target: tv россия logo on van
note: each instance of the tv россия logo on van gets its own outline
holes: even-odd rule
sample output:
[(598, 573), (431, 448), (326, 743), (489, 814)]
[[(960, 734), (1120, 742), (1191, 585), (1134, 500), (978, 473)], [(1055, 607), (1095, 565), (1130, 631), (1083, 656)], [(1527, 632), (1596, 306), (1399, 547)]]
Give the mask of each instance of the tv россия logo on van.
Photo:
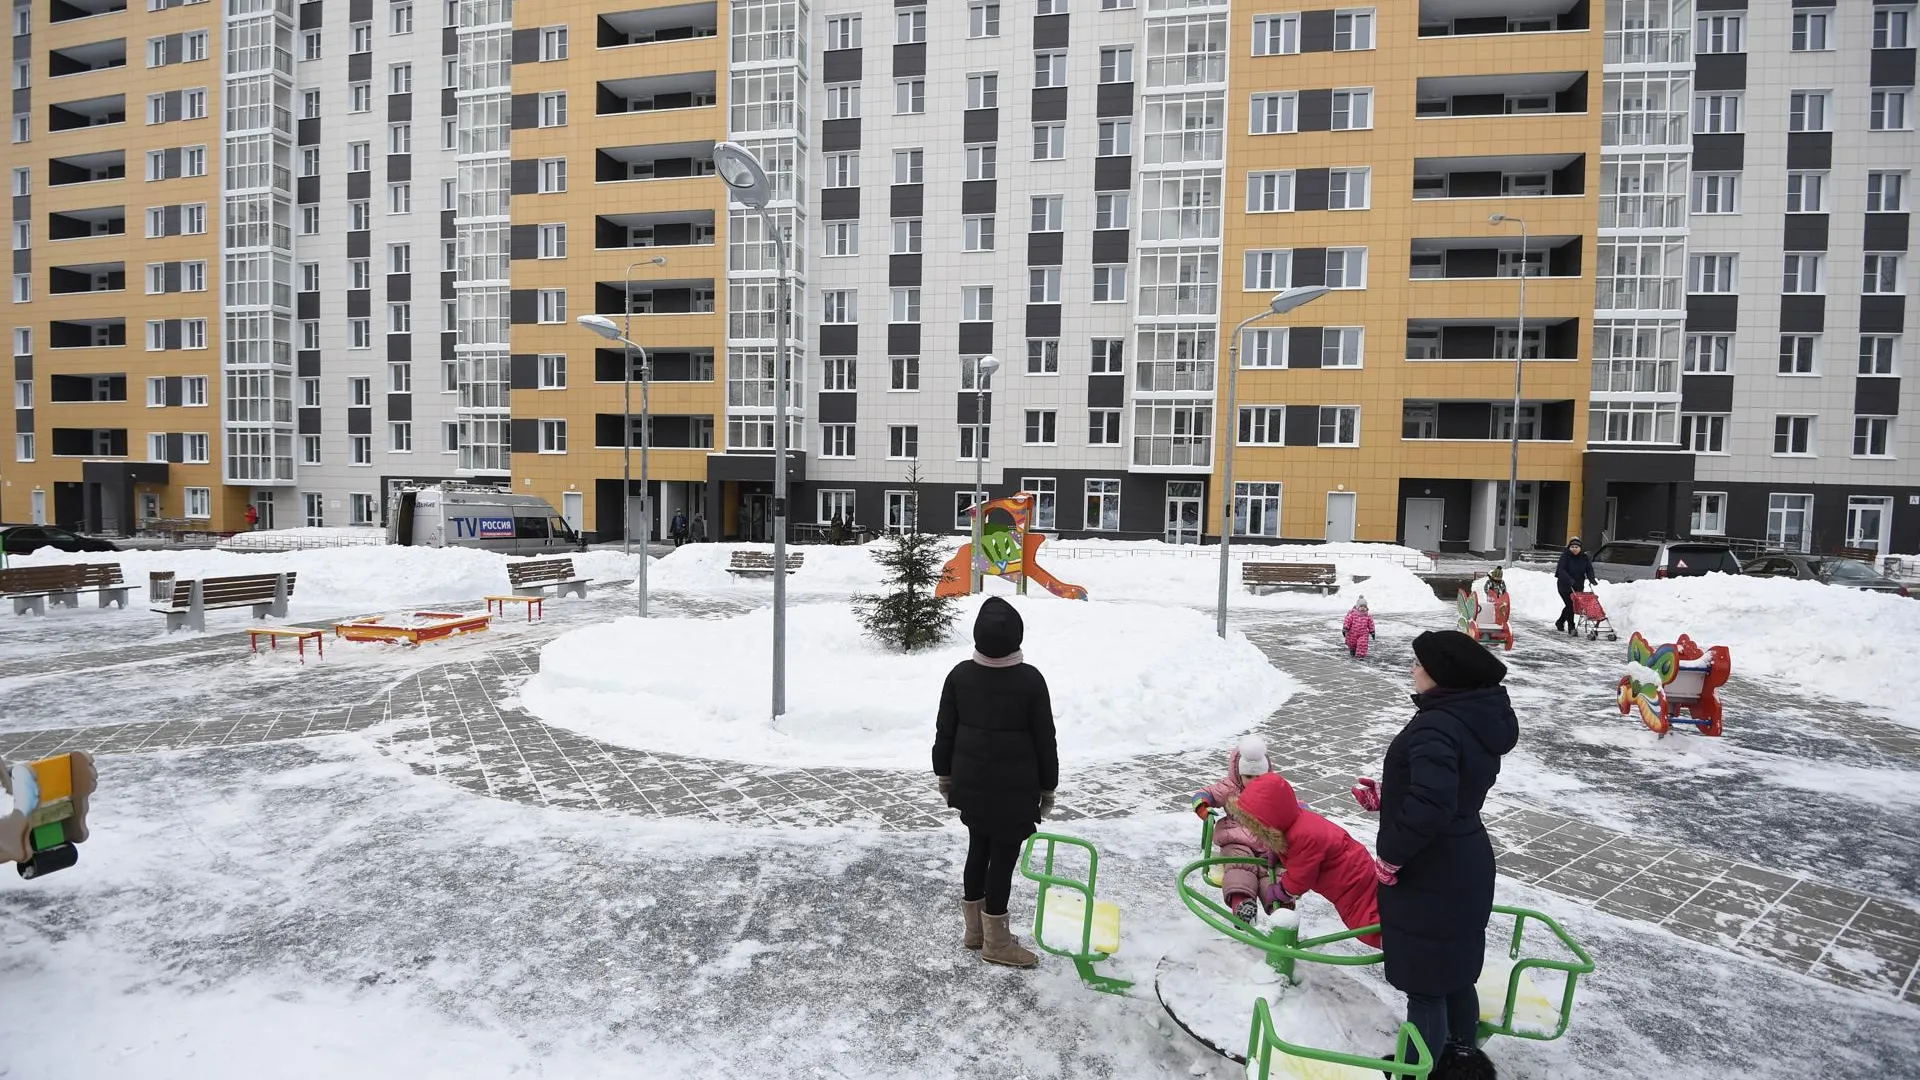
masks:
[(516, 535), (514, 519), (510, 517), (456, 517), (451, 519), (455, 527), (456, 536), (464, 538), (470, 537), (483, 539), (500, 538), (512, 538)]

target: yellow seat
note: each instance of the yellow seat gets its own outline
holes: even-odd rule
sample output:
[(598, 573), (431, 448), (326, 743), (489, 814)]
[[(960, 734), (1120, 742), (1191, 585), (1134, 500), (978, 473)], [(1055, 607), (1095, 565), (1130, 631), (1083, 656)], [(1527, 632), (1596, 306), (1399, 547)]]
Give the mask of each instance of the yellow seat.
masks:
[[(1080, 893), (1067, 889), (1051, 888), (1046, 891), (1043, 925), (1048, 946), (1070, 952), (1078, 952), (1081, 946), (1083, 928), (1085, 924), (1085, 899)], [(1091, 948), (1098, 954), (1113, 955), (1118, 952), (1120, 939), (1120, 910), (1110, 902), (1095, 900), (1092, 921)]]
[[(1283, 1055), (1277, 1049), (1271, 1057), (1268, 1080), (1380, 1080), (1382, 1070)], [(1257, 1058), (1249, 1062), (1246, 1072), (1247, 1080), (1260, 1080), (1260, 1068)]]
[[(1519, 973), (1519, 989), (1515, 999), (1512, 1027), (1517, 1030), (1551, 1033), (1558, 1028), (1560, 1017), (1559, 1006), (1540, 989), (1533, 979), (1533, 969), (1527, 969)], [(1497, 1024), (1501, 1021), (1513, 970), (1511, 963), (1490, 962), (1485, 965), (1476, 986), (1480, 1002), (1482, 1020)]]
[(1206, 879), (1210, 885), (1217, 889), (1224, 887), (1225, 866), (1217, 864), (1206, 868)]

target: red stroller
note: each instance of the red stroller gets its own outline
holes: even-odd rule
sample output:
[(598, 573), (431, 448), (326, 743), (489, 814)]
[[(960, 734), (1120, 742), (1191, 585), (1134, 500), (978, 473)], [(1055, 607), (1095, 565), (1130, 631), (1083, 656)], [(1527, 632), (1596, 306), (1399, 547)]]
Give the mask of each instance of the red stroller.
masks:
[(1609, 641), (1618, 641), (1618, 636), (1596, 594), (1592, 592), (1574, 592), (1571, 597), (1577, 632), (1583, 633), (1589, 640), (1597, 640), (1603, 630)]

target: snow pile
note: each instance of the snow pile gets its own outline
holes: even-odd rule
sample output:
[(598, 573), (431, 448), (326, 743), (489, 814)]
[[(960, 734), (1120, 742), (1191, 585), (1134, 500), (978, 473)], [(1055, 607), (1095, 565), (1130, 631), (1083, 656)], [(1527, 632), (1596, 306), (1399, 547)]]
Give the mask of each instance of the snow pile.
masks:
[[(948, 670), (971, 655), (970, 628), (980, 600), (966, 602), (954, 639), (945, 647), (908, 655), (887, 652), (865, 638), (853, 613), (842, 604), (802, 604), (788, 610), (787, 713), (776, 726), (769, 724), (770, 609), (722, 620), (621, 620), (569, 632), (543, 648), (539, 672), (521, 689), (521, 705), (546, 722), (621, 746), (798, 767), (843, 765), (927, 769), (941, 687)], [(1283, 705), (1297, 685), (1238, 634), (1222, 642), (1205, 615), (1188, 609), (1066, 601), (1044, 597), (1012, 598), (1026, 622), (1025, 655), (1048, 679), (1063, 763), (1107, 762), (1145, 753), (1225, 744)]]
[[(1731, 648), (1734, 677), (1778, 682), (1785, 688), (1888, 708), (1911, 699), (1911, 672), (1904, 668), (1920, 638), (1920, 601), (1888, 593), (1872, 593), (1795, 580), (1715, 574), (1693, 577), (1600, 585), (1594, 588), (1623, 639), (1638, 630), (1656, 647), (1687, 633), (1703, 650), (1719, 644)], [(1548, 622), (1559, 616), (1560, 604), (1551, 573), (1514, 568), (1506, 573), (1517, 616)]]

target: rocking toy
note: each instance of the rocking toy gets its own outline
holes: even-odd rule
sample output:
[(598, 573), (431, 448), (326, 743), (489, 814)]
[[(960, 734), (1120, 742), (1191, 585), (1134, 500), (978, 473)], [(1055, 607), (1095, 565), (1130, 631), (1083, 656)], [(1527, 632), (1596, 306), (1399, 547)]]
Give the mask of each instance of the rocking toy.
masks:
[(1674, 643), (1654, 648), (1637, 630), (1629, 640), (1627, 672), (1619, 682), (1618, 707), (1623, 715), (1637, 709), (1644, 724), (1660, 736), (1667, 734), (1674, 722), (1695, 725), (1706, 736), (1721, 736), (1723, 713), (1717, 690), (1726, 683), (1731, 671), (1730, 649), (1718, 645), (1704, 651), (1685, 634)]

